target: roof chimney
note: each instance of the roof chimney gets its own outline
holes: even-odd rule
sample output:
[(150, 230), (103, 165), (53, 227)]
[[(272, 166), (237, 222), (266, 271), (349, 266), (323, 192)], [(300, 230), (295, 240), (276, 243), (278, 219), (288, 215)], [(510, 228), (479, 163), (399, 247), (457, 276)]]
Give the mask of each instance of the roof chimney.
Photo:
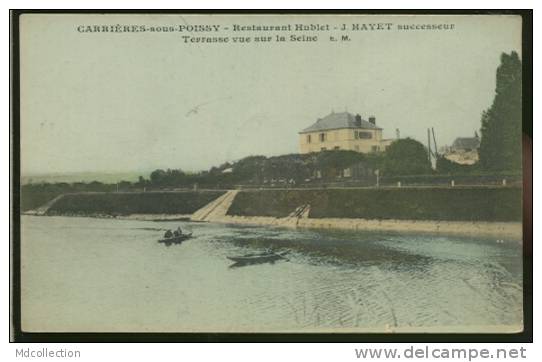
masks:
[(355, 117), (355, 124), (357, 127), (361, 127), (361, 116), (358, 114), (356, 114)]
[(370, 116), (368, 119), (371, 124), (376, 125), (376, 117), (374, 116)]

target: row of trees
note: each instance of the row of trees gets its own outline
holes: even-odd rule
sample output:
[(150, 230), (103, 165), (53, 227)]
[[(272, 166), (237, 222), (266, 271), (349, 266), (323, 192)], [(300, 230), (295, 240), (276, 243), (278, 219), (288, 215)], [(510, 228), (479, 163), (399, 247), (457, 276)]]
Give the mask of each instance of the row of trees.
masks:
[(289, 154), (271, 157), (261, 156), (249, 156), (235, 162), (212, 167), (208, 170), (195, 173), (186, 172), (179, 169), (158, 169), (152, 172), (148, 178), (142, 176), (135, 182), (122, 181), (116, 184), (105, 184), (98, 182), (69, 184), (65, 183), (25, 185), (25, 192), (31, 190), (54, 195), (70, 192), (107, 191), (138, 189), (183, 188), (198, 186), (204, 188), (229, 187), (240, 184), (264, 185), (277, 184), (300, 184), (318, 181), (335, 181), (341, 178), (344, 170), (349, 168), (358, 170), (354, 178), (372, 181), (376, 176), (374, 171), (379, 170), (380, 176), (410, 175), (429, 174), (433, 172), (428, 157), (427, 151), (421, 143), (409, 138), (394, 141), (385, 152), (365, 154), (353, 151), (336, 150), (307, 154)]
[(281, 182), (297, 184), (310, 182), (318, 178), (327, 181), (335, 180), (343, 175), (343, 170), (350, 168), (356, 168), (361, 171), (364, 176), (374, 177), (374, 171), (379, 170), (380, 174), (392, 176), (397, 175), (429, 174), (433, 172), (428, 157), (427, 151), (421, 143), (409, 138), (394, 141), (384, 153), (363, 154), (355, 151), (333, 150), (308, 154), (290, 154), (270, 157), (262, 156), (249, 156), (233, 163), (227, 163), (213, 167), (209, 170), (197, 173), (189, 173), (173, 169), (152, 171), (149, 180), (140, 179), (139, 185), (156, 186), (161, 187), (184, 186), (196, 184), (203, 186), (211, 186), (237, 184), (251, 184), (264, 185), (270, 183)]

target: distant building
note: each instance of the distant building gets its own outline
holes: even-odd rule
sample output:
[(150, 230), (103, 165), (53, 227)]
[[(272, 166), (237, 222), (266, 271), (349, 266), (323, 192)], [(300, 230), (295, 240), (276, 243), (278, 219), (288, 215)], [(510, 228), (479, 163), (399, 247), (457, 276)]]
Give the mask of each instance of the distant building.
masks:
[(475, 163), (479, 160), (479, 154), (480, 140), (476, 131), (474, 137), (464, 137), (456, 138), (452, 145), (444, 150), (444, 157), (449, 160), (460, 164), (471, 165)]
[(391, 143), (394, 139), (382, 139), (382, 128), (376, 127), (376, 117), (369, 117), (368, 121), (361, 118), (360, 114), (354, 115), (347, 112), (342, 112), (338, 113), (332, 112), (332, 113), (318, 120), (312, 125), (299, 132), (300, 153), (304, 154), (329, 150), (349, 150), (366, 153), (384, 151)]

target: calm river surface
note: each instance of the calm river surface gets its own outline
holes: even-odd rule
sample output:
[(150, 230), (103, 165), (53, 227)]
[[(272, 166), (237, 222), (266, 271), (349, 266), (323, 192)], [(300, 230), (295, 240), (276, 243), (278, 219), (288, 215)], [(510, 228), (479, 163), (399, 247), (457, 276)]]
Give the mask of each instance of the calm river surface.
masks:
[[(431, 331), (517, 331), (522, 325), (522, 279), (521, 248), (518, 242), (453, 237), (336, 231), (294, 230), (181, 222), (158, 222), (91, 218), (22, 216), (22, 309), (23, 331), (220, 331), (225, 332), (334, 331), (339, 332), (404, 330)], [(291, 250), (288, 261), (232, 268), (227, 257), (262, 251), (268, 248)], [(195, 237), (179, 245), (166, 246), (156, 242), (165, 230), (179, 226), (194, 232)]]

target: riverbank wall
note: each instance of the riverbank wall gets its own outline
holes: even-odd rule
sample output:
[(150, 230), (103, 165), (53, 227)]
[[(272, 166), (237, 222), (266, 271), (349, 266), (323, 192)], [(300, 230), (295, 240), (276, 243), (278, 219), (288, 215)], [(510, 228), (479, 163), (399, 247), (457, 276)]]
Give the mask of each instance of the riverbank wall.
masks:
[(143, 220), (189, 220), (230, 224), (284, 227), (425, 233), (522, 239), (522, 189), (517, 187), (456, 187), (452, 188), (416, 188), (302, 189), (261, 190), (197, 191), (118, 193), (84, 193), (64, 195), (48, 205), (45, 215), (59, 215), (113, 217)]
[(522, 222), (522, 189), (517, 187), (467, 187), (431, 188), (421, 187), (419, 188), (367, 188), (361, 189), (263, 190), (249, 190), (239, 192), (228, 211), (227, 215), (236, 216), (255, 216), (286, 217), (301, 205), (310, 205), (309, 219), (331, 218), (335, 219), (408, 220), (460, 221), (467, 222)]
[(134, 217), (134, 215), (142, 215), (138, 218), (150, 217), (152, 219), (171, 219), (187, 217), (225, 193), (225, 191), (177, 191), (173, 192), (99, 192), (66, 194), (61, 196), (42, 213), (48, 215), (93, 216), (103, 216)]
[[(276, 190), (243, 191), (238, 194), (229, 209), (227, 215), (210, 221), (225, 223), (247, 225), (270, 225), (283, 227), (379, 231), (493, 237), (500, 239), (511, 239), (520, 240), (522, 236), (522, 190), (518, 187), (457, 187), (455, 188), (410, 188), (352, 189)], [(303, 210), (299, 215), (293, 210)]]

